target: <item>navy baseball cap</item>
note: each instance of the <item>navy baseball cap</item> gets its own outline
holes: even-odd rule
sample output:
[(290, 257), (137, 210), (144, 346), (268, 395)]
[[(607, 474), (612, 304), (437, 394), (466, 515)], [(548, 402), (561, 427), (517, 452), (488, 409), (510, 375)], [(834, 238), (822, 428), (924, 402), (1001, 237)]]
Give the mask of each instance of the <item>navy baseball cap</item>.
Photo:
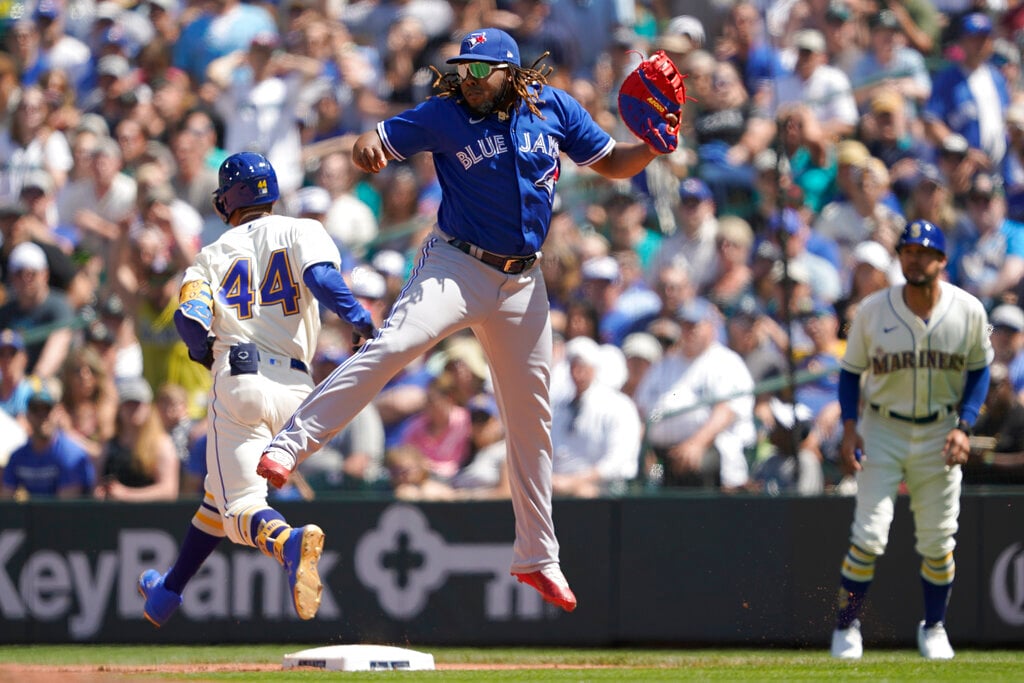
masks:
[(703, 180), (693, 177), (689, 177), (681, 182), (679, 188), (679, 195), (681, 199), (695, 198), (701, 201), (707, 200), (712, 198), (712, 194), (708, 186)]
[(509, 63), (521, 67), (519, 47), (516, 42), (508, 33), (496, 28), (487, 28), (467, 34), (461, 41), (460, 54), (447, 60), (449, 64), (464, 62)]
[(992, 31), (992, 23), (990, 19), (986, 14), (979, 12), (975, 12), (965, 16), (962, 21), (961, 28), (961, 32), (963, 36), (980, 35), (990, 35)]
[(47, 19), (54, 19), (58, 17), (60, 13), (60, 8), (54, 0), (41, 0), (38, 4), (34, 13), (35, 17), (38, 19), (42, 18)]

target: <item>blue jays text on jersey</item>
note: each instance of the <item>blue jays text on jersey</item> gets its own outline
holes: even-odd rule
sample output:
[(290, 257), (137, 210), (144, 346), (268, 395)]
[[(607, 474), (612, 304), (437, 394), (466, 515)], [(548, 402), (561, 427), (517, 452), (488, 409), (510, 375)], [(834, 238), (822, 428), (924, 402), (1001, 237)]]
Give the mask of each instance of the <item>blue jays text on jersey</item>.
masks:
[(538, 252), (547, 235), (562, 151), (579, 166), (591, 165), (611, 152), (616, 142), (598, 126), (578, 102), (559, 88), (545, 86), (537, 105), (544, 118), (533, 116), (523, 104), (503, 122), (496, 114), (477, 118), (454, 97), (434, 97), (405, 112), (378, 124), (377, 131), (386, 150), (399, 162), (418, 152), (431, 151), (443, 197), (438, 212), (438, 225), (444, 233), (500, 255), (527, 256)]

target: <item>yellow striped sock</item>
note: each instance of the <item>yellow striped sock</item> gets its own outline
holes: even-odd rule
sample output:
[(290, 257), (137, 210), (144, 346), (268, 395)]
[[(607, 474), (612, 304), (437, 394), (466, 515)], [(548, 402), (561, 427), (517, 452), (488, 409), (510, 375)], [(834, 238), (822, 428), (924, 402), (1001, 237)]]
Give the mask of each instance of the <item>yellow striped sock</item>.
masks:
[(851, 545), (844, 559), (841, 569), (841, 575), (849, 580), (859, 582), (869, 582), (873, 580), (877, 556), (870, 553), (854, 545)]
[(192, 520), (193, 526), (212, 536), (223, 538), (226, 534), (223, 524), (223, 520), (212, 495), (208, 493), (203, 497), (205, 498), (197, 510)]
[(948, 585), (953, 582), (955, 575), (955, 562), (953, 558), (953, 553), (949, 552), (944, 556), (940, 558), (922, 558), (920, 574), (923, 579), (935, 585), (942, 586)]

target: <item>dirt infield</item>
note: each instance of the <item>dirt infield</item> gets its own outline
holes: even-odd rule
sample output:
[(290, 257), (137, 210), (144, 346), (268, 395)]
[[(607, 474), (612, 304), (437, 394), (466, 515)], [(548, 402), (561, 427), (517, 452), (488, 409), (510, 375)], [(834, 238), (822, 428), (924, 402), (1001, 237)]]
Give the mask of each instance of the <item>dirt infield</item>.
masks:
[[(112, 677), (127, 678), (139, 674), (151, 675), (164, 673), (169, 674), (235, 673), (250, 672), (254, 673), (284, 671), (281, 664), (267, 663), (263, 664), (243, 663), (202, 663), (194, 664), (124, 665), (33, 665), (0, 664), (0, 681), (15, 681), (19, 683), (51, 683), (59, 678), (62, 683), (95, 683), (101, 681), (109, 681)], [(615, 669), (624, 667), (611, 665), (542, 663), (504, 663), (436, 663), (436, 670), (463, 671), (483, 671), (549, 669)], [(310, 667), (298, 667), (293, 670), (318, 670)]]

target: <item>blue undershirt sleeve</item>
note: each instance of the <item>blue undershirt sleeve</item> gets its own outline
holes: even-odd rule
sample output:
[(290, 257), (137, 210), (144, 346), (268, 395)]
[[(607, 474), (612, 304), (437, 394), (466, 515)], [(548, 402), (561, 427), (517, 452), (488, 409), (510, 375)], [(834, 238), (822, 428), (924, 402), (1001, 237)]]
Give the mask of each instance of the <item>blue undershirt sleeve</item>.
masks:
[(990, 368), (986, 366), (980, 369), (967, 371), (965, 383), (964, 396), (960, 408), (960, 418), (973, 427), (981, 407), (987, 395), (990, 382)]
[(341, 274), (333, 264), (328, 262), (322, 262), (308, 266), (303, 275), (303, 280), (320, 303), (359, 330), (372, 329), (373, 325), (371, 316), (357, 301), (346, 284)]
[(190, 356), (194, 359), (201, 359), (205, 357), (207, 353), (207, 338), (209, 333), (200, 323), (184, 316), (179, 309), (174, 312), (174, 322), (179, 335), (189, 349)]
[(841, 418), (843, 421), (850, 420), (857, 421), (860, 395), (860, 375), (841, 368), (839, 379), (838, 395), (841, 411)]

